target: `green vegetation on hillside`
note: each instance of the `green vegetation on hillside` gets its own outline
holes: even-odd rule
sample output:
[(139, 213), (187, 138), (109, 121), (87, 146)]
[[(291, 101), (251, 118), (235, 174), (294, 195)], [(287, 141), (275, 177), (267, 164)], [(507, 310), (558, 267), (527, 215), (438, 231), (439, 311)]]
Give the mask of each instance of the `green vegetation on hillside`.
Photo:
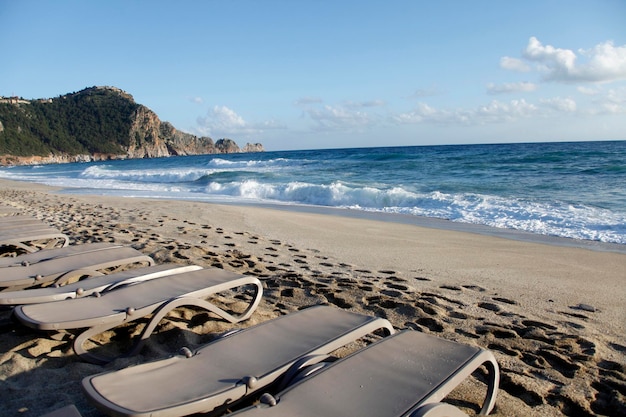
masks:
[(94, 87), (79, 92), (58, 97), (50, 101), (34, 100), (27, 104), (0, 103), (0, 154), (22, 156), (66, 153), (71, 155), (100, 153), (111, 154), (124, 153), (123, 149), (129, 146), (129, 133), (131, 126), (133, 112), (139, 107), (130, 96), (117, 89)]

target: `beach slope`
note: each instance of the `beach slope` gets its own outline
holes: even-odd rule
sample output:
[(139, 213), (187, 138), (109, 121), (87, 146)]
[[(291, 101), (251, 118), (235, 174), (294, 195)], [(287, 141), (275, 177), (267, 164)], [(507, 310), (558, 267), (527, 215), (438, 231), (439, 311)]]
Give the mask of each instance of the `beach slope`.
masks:
[[(130, 245), (154, 258), (159, 263), (196, 264), (205, 267), (217, 267), (261, 277), (266, 291), (260, 307), (246, 326), (311, 305), (323, 303), (388, 318), (396, 328), (411, 328), (452, 340), (488, 348), (495, 352), (502, 371), (501, 389), (494, 416), (626, 415), (626, 293), (625, 286), (626, 254), (506, 239), (500, 237), (368, 219), (244, 206), (229, 206), (183, 201), (137, 199), (59, 194), (51, 187), (0, 180), (2, 203), (44, 220), (71, 236), (73, 243), (104, 241)], [(210, 340), (211, 334), (231, 327), (189, 310), (165, 322), (138, 357), (118, 360), (104, 367), (80, 362), (72, 352), (70, 338), (55, 338), (9, 323), (0, 328), (0, 402), (5, 416), (36, 416), (74, 402), (85, 417), (100, 415), (83, 398), (78, 385), (84, 376), (170, 355), (183, 346), (193, 347)], [(478, 377), (454, 391), (448, 401), (475, 415), (485, 387)], [(120, 330), (102, 335), (100, 343), (118, 342), (134, 330)]]

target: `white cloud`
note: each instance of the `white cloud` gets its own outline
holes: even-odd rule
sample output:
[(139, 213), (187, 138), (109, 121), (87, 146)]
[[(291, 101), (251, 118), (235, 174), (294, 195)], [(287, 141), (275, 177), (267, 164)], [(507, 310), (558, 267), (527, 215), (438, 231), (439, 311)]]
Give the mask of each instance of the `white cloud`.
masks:
[(604, 96), (600, 97), (596, 100), (597, 103), (600, 107), (602, 113), (609, 114), (622, 114), (626, 113), (626, 87), (622, 87), (620, 88), (612, 89), (608, 90)]
[(592, 88), (584, 86), (580, 86), (576, 88), (580, 93), (589, 96), (594, 96), (600, 93), (600, 90), (596, 88)]
[(406, 113), (402, 113), (393, 117), (394, 120), (401, 123), (411, 124), (416, 123), (421, 123), (426, 121), (430, 121), (434, 122), (439, 121), (443, 121), (442, 119), (448, 118), (448, 113), (444, 110), (437, 110), (428, 105), (424, 103), (418, 103), (417, 107), (414, 111)]
[(502, 94), (516, 92), (529, 92), (533, 91), (537, 89), (537, 85), (533, 83), (527, 82), (519, 82), (515, 83), (511, 83), (499, 84), (499, 85), (491, 83), (487, 85), (487, 94)]
[(501, 68), (514, 71), (523, 72), (529, 72), (531, 69), (531, 67), (523, 61), (519, 59), (505, 56), (501, 58), (500, 63)]
[(626, 103), (626, 87), (620, 87), (622, 88), (617, 88), (608, 90), (606, 97), (607, 101), (609, 101), (615, 103)]
[[(614, 46), (612, 40), (597, 45), (593, 48), (588, 50), (578, 50), (578, 55), (570, 49), (557, 48), (550, 45), (543, 45), (536, 37), (531, 37), (527, 46), (524, 50), (522, 56), (526, 61), (535, 64), (535, 69), (543, 73), (545, 81), (566, 82), (592, 82), (601, 83), (622, 80), (626, 80), (626, 46)], [(580, 57), (584, 62), (578, 63)]]
[(495, 100), (487, 105), (479, 107), (475, 113), (476, 118), (481, 122), (497, 123), (505, 121), (509, 121), (534, 115), (538, 109), (535, 105), (528, 103), (523, 99), (520, 100), (512, 100), (508, 103), (505, 103)]
[(321, 108), (311, 108), (304, 111), (316, 124), (317, 130), (350, 130), (357, 129), (374, 124), (374, 119), (368, 113), (341, 106), (334, 106), (326, 105)]
[(577, 103), (573, 99), (569, 98), (564, 98), (556, 97), (549, 99), (541, 99), (540, 103), (551, 109), (561, 112), (575, 112), (577, 109)]
[(250, 123), (245, 120), (233, 110), (225, 106), (216, 106), (208, 111), (206, 117), (199, 117), (197, 120), (198, 126), (195, 130), (202, 135), (220, 137), (227, 137), (253, 135), (257, 135), (261, 133), (265, 130), (280, 129), (286, 128), (281, 124), (273, 120), (256, 123)]
[(515, 120), (532, 116), (537, 114), (538, 107), (523, 100), (512, 100), (506, 103), (495, 100), (486, 105), (480, 106), (474, 109), (436, 109), (424, 103), (419, 103), (415, 110), (407, 113), (403, 113), (393, 117), (396, 122), (408, 124), (419, 123), (455, 124), (471, 125), (493, 123), (498, 123)]
[(199, 96), (197, 97), (190, 97), (189, 100), (190, 101), (197, 104), (203, 104), (204, 101), (201, 96), (200, 98)]
[(528, 60), (540, 63), (553, 70), (553, 72), (566, 71), (571, 71), (574, 67), (576, 56), (574, 52), (570, 50), (558, 48), (549, 45), (543, 46), (537, 38), (531, 37), (527, 46), (523, 52), (523, 57)]

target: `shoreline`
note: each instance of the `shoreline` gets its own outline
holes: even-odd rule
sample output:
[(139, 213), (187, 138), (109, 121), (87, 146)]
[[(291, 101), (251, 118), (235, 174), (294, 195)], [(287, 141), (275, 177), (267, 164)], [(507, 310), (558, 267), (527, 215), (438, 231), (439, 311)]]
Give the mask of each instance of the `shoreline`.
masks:
[(390, 222), (433, 229), (476, 234), (525, 242), (550, 245), (585, 249), (603, 252), (613, 252), (626, 254), (626, 245), (596, 241), (578, 239), (533, 233), (520, 230), (500, 228), (484, 225), (469, 223), (457, 222), (445, 219), (404, 214), (356, 210), (345, 208), (339, 208), (320, 206), (267, 204), (247, 204), (235, 203), (231, 204), (206, 202), (208, 204), (249, 206), (278, 210), (291, 211), (377, 221)]
[[(341, 216), (306, 210), (279, 210), (267, 207), (58, 193), (58, 188), (29, 183), (0, 180), (2, 200), (67, 232), (75, 242), (108, 241), (134, 246), (160, 263), (196, 264), (205, 267), (219, 267), (260, 277), (266, 289), (262, 303), (246, 326), (311, 305), (324, 303), (367, 314), (388, 318), (396, 328), (411, 328), (452, 340), (491, 349), (496, 355), (502, 371), (501, 388), (494, 416), (626, 415), (626, 328), (624, 279), (625, 253), (510, 239), (503, 236), (437, 228), (360, 216)], [(81, 363), (72, 353), (68, 340), (58, 341), (18, 326), (4, 331), (0, 343), (0, 373), (5, 389), (0, 390), (0, 399), (10, 416), (36, 417), (73, 401), (85, 417), (100, 415), (83, 399), (77, 384), (83, 376), (103, 371), (102, 367)], [(173, 332), (194, 346), (210, 332), (211, 326), (223, 326), (210, 320), (208, 324), (189, 328), (176, 321), (167, 324), (138, 357), (116, 361), (104, 369), (111, 369), (166, 356), (180, 347), (178, 338), (157, 337)], [(451, 394), (450, 401), (472, 415), (485, 386), (474, 378)], [(58, 373), (63, 381), (51, 381), (50, 373)]]
[(69, 195), (91, 195), (103, 198), (113, 197), (118, 198), (130, 198), (193, 202), (215, 205), (251, 207), (255, 207), (290, 212), (297, 212), (390, 222), (436, 229), (478, 234), (526, 242), (587, 249), (591, 250), (621, 253), (626, 254), (626, 244), (612, 243), (564, 237), (534, 233), (515, 229), (501, 228), (479, 224), (460, 222), (439, 218), (397, 213), (389, 213), (346, 208), (289, 203), (236, 202), (222, 201), (218, 199), (211, 201), (204, 199), (182, 199), (139, 196), (113, 196), (98, 194), (97, 190), (90, 192), (79, 192), (71, 188), (54, 187), (60, 194)]

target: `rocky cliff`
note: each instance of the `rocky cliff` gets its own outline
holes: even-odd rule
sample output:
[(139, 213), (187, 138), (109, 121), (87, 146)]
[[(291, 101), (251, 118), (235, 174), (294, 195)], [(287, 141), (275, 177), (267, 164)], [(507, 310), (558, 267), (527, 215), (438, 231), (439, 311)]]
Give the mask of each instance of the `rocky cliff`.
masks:
[(47, 100), (0, 99), (0, 164), (7, 165), (76, 162), (116, 159), (165, 157), (167, 156), (251, 152), (265, 151), (260, 143), (247, 144), (241, 149), (232, 139), (220, 139), (214, 142), (212, 138), (202, 137), (179, 131), (170, 123), (161, 121), (155, 113), (145, 106), (136, 103), (130, 94), (113, 87), (91, 87), (78, 92)]

